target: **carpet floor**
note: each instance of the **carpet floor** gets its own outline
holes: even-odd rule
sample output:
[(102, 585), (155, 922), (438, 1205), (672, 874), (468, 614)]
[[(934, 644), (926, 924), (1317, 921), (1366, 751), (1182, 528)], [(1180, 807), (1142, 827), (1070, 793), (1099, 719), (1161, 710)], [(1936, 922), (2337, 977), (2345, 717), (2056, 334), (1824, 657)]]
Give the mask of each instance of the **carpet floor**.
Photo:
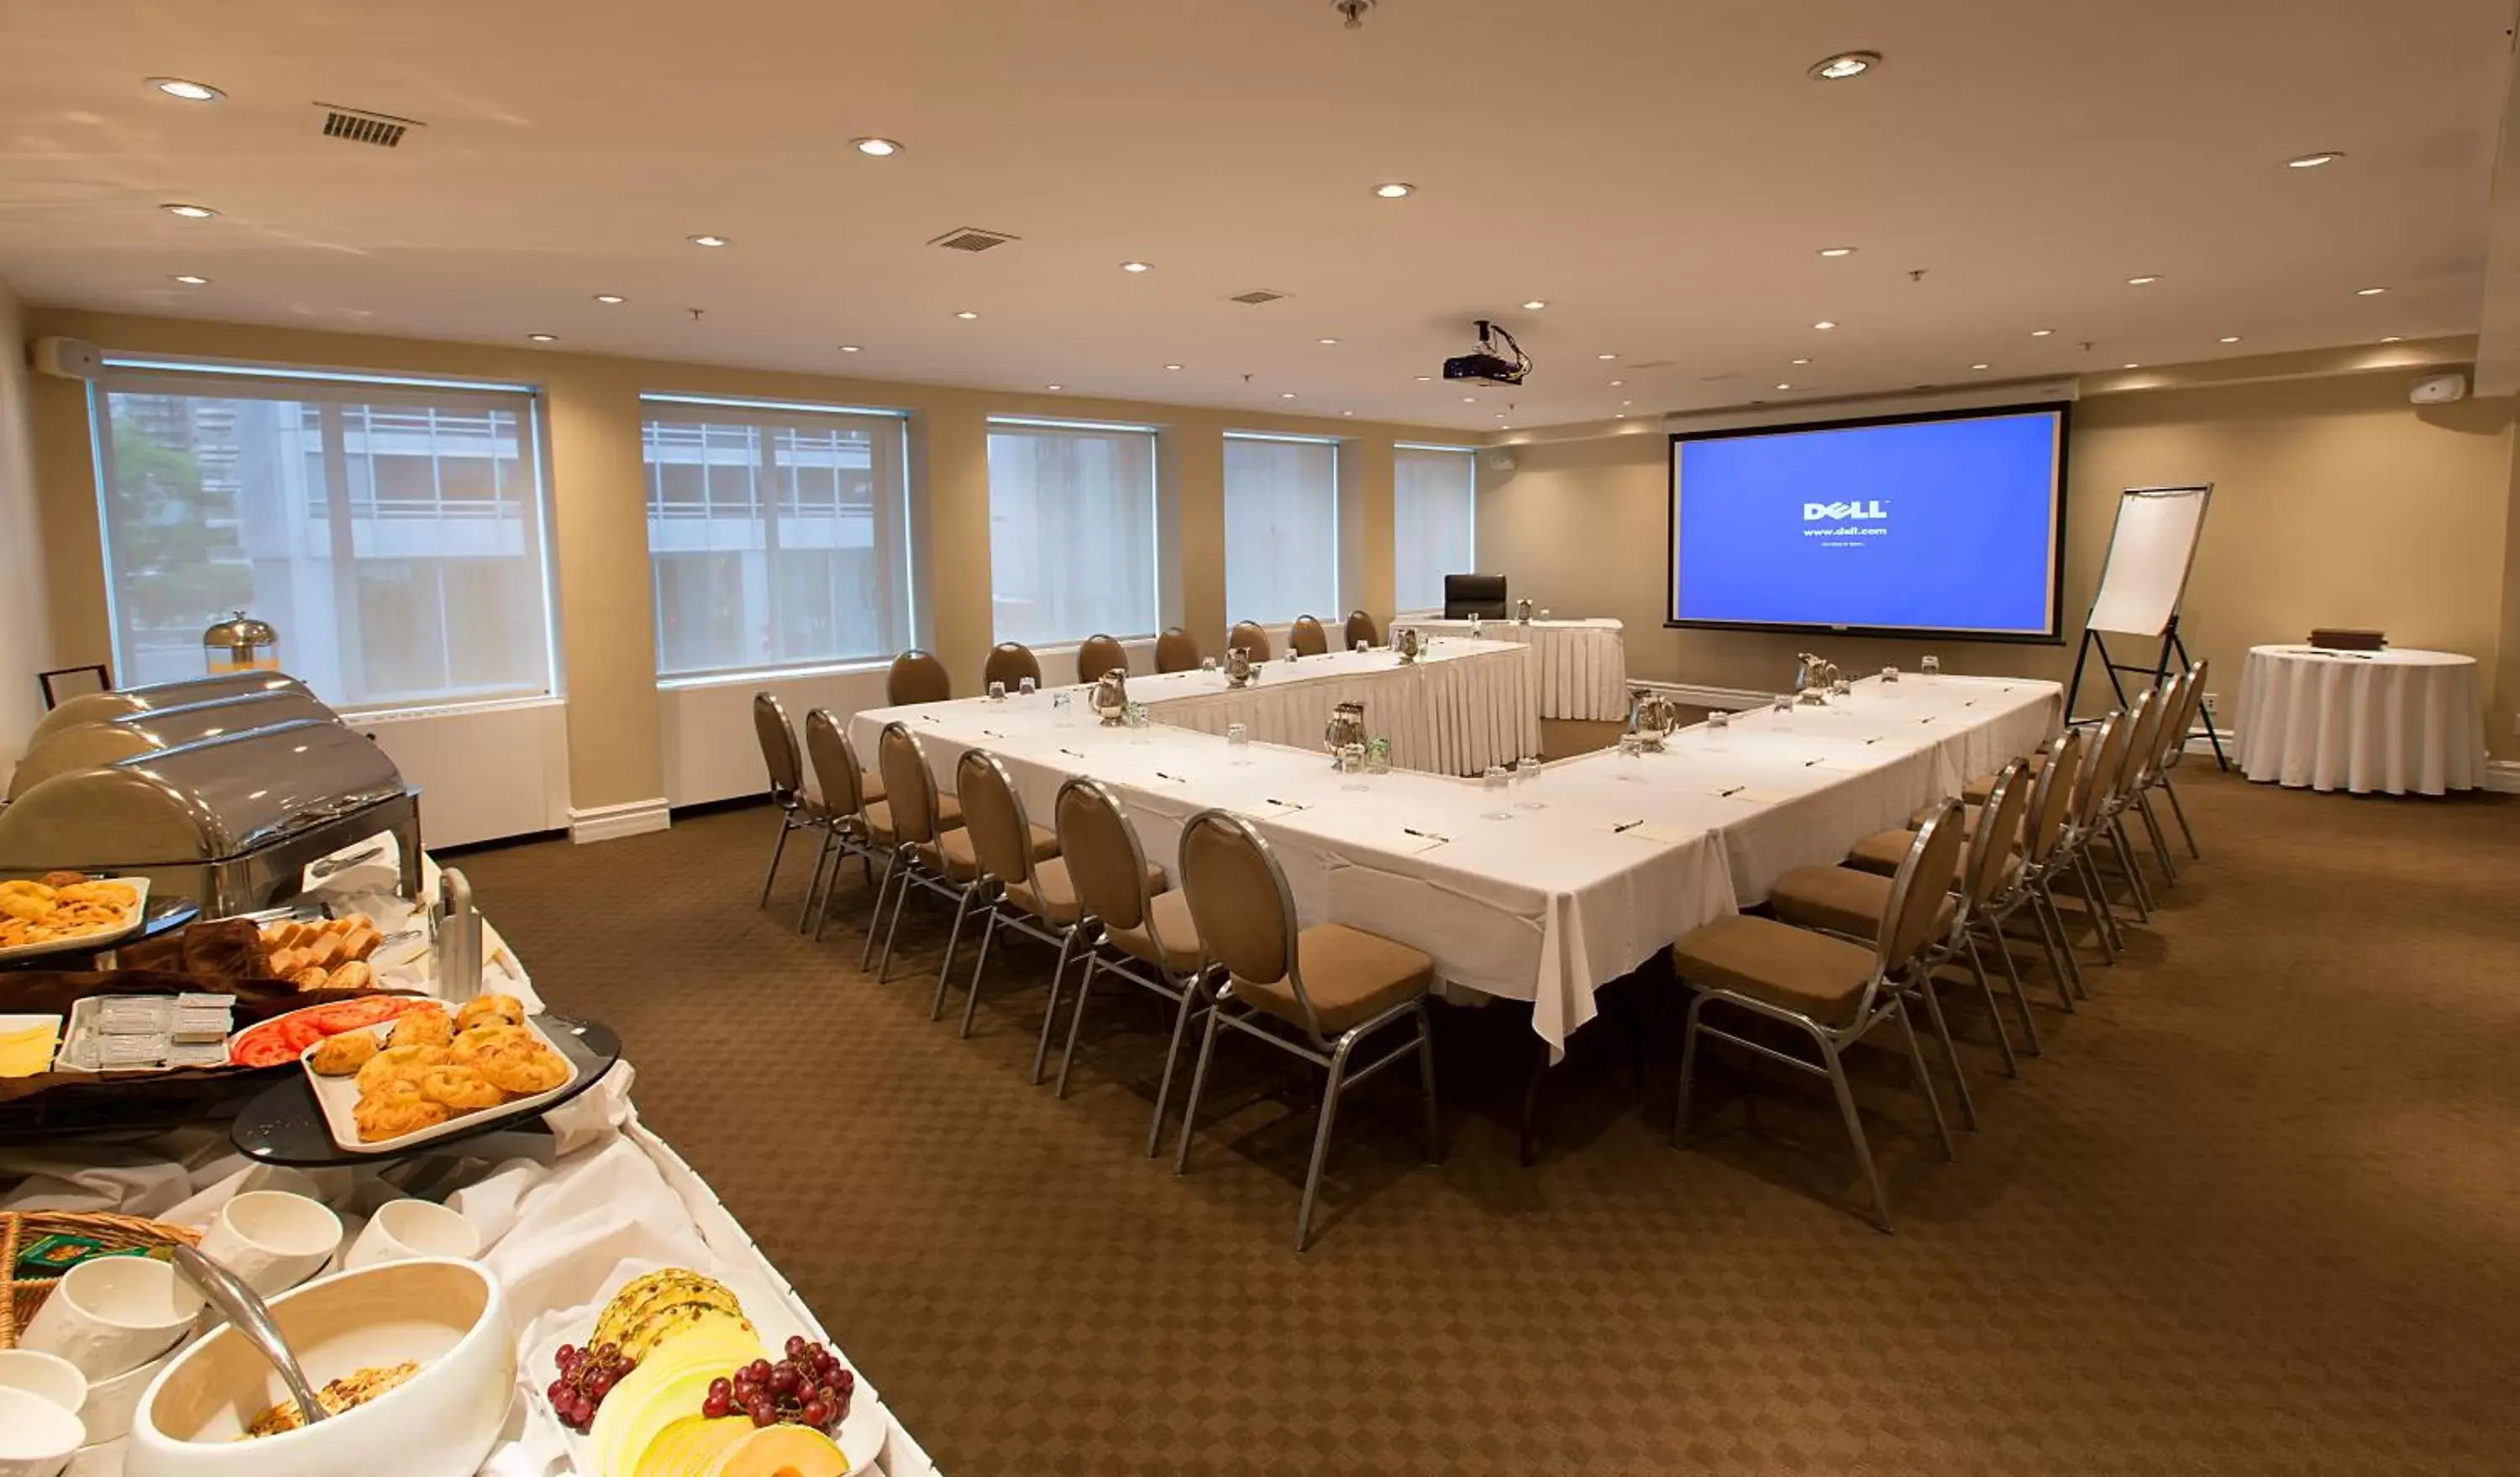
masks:
[(1900, 1230), (1876, 1232), (1825, 1086), (1714, 1047), (1701, 1065), (1689, 1146), (1669, 1145), (1681, 1016), (1676, 989), (1651, 977), (1620, 985), (1635, 1007), (1594, 1023), (1550, 1081), (1542, 1161), (1517, 1167), (1514, 1129), (1531, 1038), (1512, 1007), (1444, 1010), (1438, 1036), (1448, 1158), (1422, 1162), (1413, 1075), (1387, 1072), (1342, 1107), (1313, 1249), (1290, 1250), (1313, 1100), (1300, 1063), (1227, 1039), (1188, 1177), (1141, 1154), (1167, 1024), (1153, 996), (1098, 993), (1067, 1099), (1027, 1082), (1051, 954), (1026, 944), (995, 953), (971, 1038), (927, 1011), (950, 911), (914, 901), (888, 986), (857, 968), (868, 891), (852, 870), (820, 945), (793, 931), (808, 864), (791, 855), (767, 912), (753, 906), (772, 830), (765, 809), (698, 815), (664, 832), (577, 849), (551, 841), (474, 852), (462, 865), (554, 1006), (614, 1023), (638, 1068), (642, 1113), (702, 1172), (948, 1473), (2510, 1472), (2520, 1467), (2520, 802), (2356, 799), (2258, 787), (2190, 763), (2182, 788), (2206, 850), (2113, 969), (2086, 956), (2092, 1000), (2069, 1016), (2031, 973), (2047, 1052), (2002, 1077), (1982, 1011), (1955, 1018), (1984, 1122), (1945, 1163), (1895, 1053), (1863, 1052), (1857, 1085)]

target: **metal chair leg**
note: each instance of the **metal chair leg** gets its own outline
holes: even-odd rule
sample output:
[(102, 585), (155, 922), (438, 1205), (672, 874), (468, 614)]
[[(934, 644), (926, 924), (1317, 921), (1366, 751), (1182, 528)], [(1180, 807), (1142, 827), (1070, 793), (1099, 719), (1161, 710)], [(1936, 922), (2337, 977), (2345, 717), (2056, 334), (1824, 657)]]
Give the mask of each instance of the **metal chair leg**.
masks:
[(2076, 851), (2073, 859), (2078, 886), (2092, 917), (2095, 933), (2099, 939), (2106, 963), (2114, 965), (2122, 945), (2114, 911), (2088, 845)]
[[(1851, 1090), (1836, 1049), (1826, 1038), (1816, 1036), (1826, 1069), (1826, 1073), (1849, 1135), (1851, 1143), (1868, 1187), (1876, 1227), (1886, 1234), (1894, 1231), (1886, 1197)], [(1914, 1048), (1912, 1031), (1909, 1039), (1912, 1052)], [(1921, 1073), (1922, 1063), (1919, 1056), (1915, 1063)]]
[(1416, 1007), (1419, 1030), (1418, 1047), (1427, 1134), (1427, 1163), (1440, 1165), (1444, 1157), (1436, 1082), (1431, 1013), (1422, 998)]
[(973, 970), (968, 983), (966, 1006), (958, 1032), (958, 1039), (968, 1039), (972, 1031), (981, 982), (991, 943), (1000, 920), (998, 907), (993, 903), (984, 906), (981, 937)]
[(2151, 922), (2152, 903), (2148, 886), (2138, 866), (2126, 828), (2123, 812), (2110, 817), (2109, 826), (2113, 856), (2118, 868), (2126, 877), (2141, 922), (2147, 924)]
[(2018, 1078), (2020, 1074), (2016, 1055), (1992, 989), (1991, 981), (1984, 967), (1973, 936), (1964, 931), (1961, 940), (1971, 972), (1980, 990), (2007, 1075)]
[(880, 927), (885, 897), (895, 880), (895, 873), (901, 860), (896, 851), (886, 853), (883, 869), (876, 884), (874, 902), (865, 941), (862, 946), (861, 972), (867, 970), (872, 964), (876, 939)]
[(2169, 799), (2173, 814), (2184, 837), (2192, 858), (2201, 860), (2201, 853), (2191, 827), (2183, 812), (2183, 807), (2180, 801), (2173, 782), (2166, 775), (2160, 787)]
[(766, 908), (786, 842), (792, 828), (789, 814), (783, 809), (779, 819), (780, 827), (774, 845), (774, 850), (764, 876), (758, 906)]
[(1356, 1039), (1353, 1032), (1343, 1035), (1333, 1051), (1299, 1212), (1295, 1249), (1300, 1253), (1308, 1247), (1311, 1221), (1336, 1112), (1346, 1064)]
[(829, 826), (818, 826), (819, 838), (813, 867), (801, 905), (796, 927), (800, 934), (805, 933), (814, 912), (816, 898), (822, 887), (826, 870), (836, 842), (836, 833)]
[(2034, 1012), (2028, 1000), (2007, 941), (2002, 937), (2000, 924), (1991, 930), (1995, 935), (1992, 944), (2004, 972), (2017, 1014), (2024, 1027), (2027, 1053), (2034, 1056), (2044, 1055), (2044, 1048)]
[(980, 890), (981, 882), (977, 877), (960, 889), (948, 947), (939, 970), (936, 987), (931, 1005), (931, 1020), (941, 1020), (952, 962), (959, 945), (959, 937), (971, 902)]
[(1193, 1072), (1177, 1148), (1175, 1171), (1177, 1177), (1186, 1173), (1190, 1149), (1194, 1133), (1195, 1113), (1202, 1093), (1225, 1004), (1221, 999), (1212, 1002), (1208, 1009), (1198, 1056)]
[(912, 864), (906, 856), (895, 865), (901, 874), (895, 890), (891, 918), (886, 928), (883, 948), (879, 959), (877, 979), (878, 986), (888, 983), (889, 967), (900, 923), (906, 908), (906, 902), (916, 880), (910, 870)]
[(1157, 1153), (1169, 1094), (1184, 1037), (1205, 992), (1200, 975), (1192, 974), (1182, 981), (1183, 989), (1155, 1100), (1146, 1151), (1147, 1157), (1151, 1158)]
[[(1070, 925), (1062, 932), (1060, 950), (1055, 967), (1030, 1077), (1031, 1086), (1039, 1087), (1046, 1065), (1049, 1045), (1063, 987), (1064, 974), (1082, 928), (1082, 923)], [(1089, 943), (1089, 969), (1091, 956)]]
[(1957, 1160), (1955, 1143), (1925, 1065), (1919, 1045), (1904, 1002), (1893, 999), (1893, 1006), (1902, 1028), (1907, 1053), (1918, 1087), (1926, 1098), (1935, 1127), (1947, 1160)]
[(2067, 1011), (2075, 1010), (2075, 997), (2089, 999), (2088, 988), (2083, 979), (2077, 955), (2054, 897), (2051, 878), (2042, 876), (2037, 890), (2042, 916), (2048, 930), (2052, 930), (2057, 955), (2061, 958), (2063, 968), (2056, 974)]
[(2176, 886), (2179, 879), (2165, 832), (2145, 791), (2138, 791), (2136, 797), (2137, 811), (2146, 829), (2157, 865), (2166, 886)]
[(812, 911), (813, 924), (811, 936), (814, 941), (821, 942), (828, 923), (831, 897), (836, 886), (836, 879), (845, 863), (846, 843), (840, 842), (835, 832), (834, 845), (842, 847), (841, 853), (834, 856), (832, 867), (823, 875), (819, 896), (815, 898)]
[(1055, 1097), (1064, 1099), (1083, 1019), (1097, 969), (1110, 967), (1097, 955), (1089, 953), (1085, 961), (1078, 995), (1071, 1013), (1059, 1069), (1055, 1086)]
[(1675, 1149), (1683, 1144), (1688, 1125), (1694, 1069), (1700, 1034), (1700, 1015), (1709, 996), (1701, 992), (1695, 995), (1687, 1013), (1683, 1056), (1671, 1141)]
[(1915, 981), (1916, 991), (1922, 997), (1928, 1015), (1955, 1079), (1956, 1093), (1961, 1109), (1964, 1127), (1971, 1131), (1979, 1130), (1979, 1121), (1962, 1064), (1951, 1036), (1930, 970), (1925, 970), (1921, 979)]

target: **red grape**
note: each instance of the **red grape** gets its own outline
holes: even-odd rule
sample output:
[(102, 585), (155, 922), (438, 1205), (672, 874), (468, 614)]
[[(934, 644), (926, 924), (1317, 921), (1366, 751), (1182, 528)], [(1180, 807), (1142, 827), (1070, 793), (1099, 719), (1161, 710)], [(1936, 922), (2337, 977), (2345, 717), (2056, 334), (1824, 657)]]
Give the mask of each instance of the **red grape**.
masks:
[(801, 1335), (792, 1335), (786, 1341), (785, 1352), (791, 1361), (803, 1357), (811, 1346)]
[(701, 1411), (704, 1417), (711, 1419), (723, 1418), (729, 1415), (732, 1408), (731, 1396), (723, 1393), (711, 1393), (703, 1400)]

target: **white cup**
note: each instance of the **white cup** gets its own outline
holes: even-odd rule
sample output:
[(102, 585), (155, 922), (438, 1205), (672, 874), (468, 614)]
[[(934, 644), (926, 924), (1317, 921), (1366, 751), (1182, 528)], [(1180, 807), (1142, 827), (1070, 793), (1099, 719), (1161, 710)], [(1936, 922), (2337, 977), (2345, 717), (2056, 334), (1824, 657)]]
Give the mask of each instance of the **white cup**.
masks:
[(478, 1257), (482, 1247), (477, 1230), (460, 1214), (434, 1202), (418, 1199), (398, 1199), (382, 1204), (346, 1253), (344, 1269), (356, 1269), (386, 1262), (417, 1258), (444, 1258), (471, 1260)]
[(69, 1412), (78, 1413), (87, 1399), (89, 1381), (76, 1366), (56, 1355), (31, 1350), (0, 1349), (0, 1388), (18, 1389), (41, 1396)]
[(86, 1429), (77, 1415), (62, 1409), (47, 1397), (22, 1389), (0, 1387), (0, 1477), (58, 1477), (86, 1440)]
[(235, 1195), (217, 1214), (202, 1241), (202, 1254), (229, 1268), (266, 1299), (291, 1288), (319, 1273), (343, 1239), (339, 1217), (319, 1201), (287, 1191), (257, 1190)]
[(21, 1336), (20, 1347), (61, 1356), (93, 1381), (133, 1369), (172, 1348), (193, 1327), (204, 1301), (167, 1263), (131, 1256), (98, 1258), (70, 1268), (54, 1288)]
[(91, 1445), (118, 1441), (130, 1435), (141, 1399), (158, 1373), (175, 1357), (171, 1351), (123, 1373), (91, 1380), (79, 1413)]

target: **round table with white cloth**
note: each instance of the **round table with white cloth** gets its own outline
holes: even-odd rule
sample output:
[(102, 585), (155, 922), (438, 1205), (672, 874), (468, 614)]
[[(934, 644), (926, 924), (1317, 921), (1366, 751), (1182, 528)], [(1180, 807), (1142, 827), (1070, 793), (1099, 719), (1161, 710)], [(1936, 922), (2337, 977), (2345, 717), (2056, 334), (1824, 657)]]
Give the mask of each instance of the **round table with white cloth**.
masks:
[[(1516, 621), (1503, 619), (1480, 622), (1479, 635), (1485, 639), (1529, 645), (1538, 662), (1540, 716), (1552, 719), (1625, 720), (1630, 712), (1622, 621), (1614, 618)], [(1468, 620), (1416, 619), (1396, 619), (1393, 625), (1414, 627), (1428, 635), (1466, 636), (1472, 629)]]
[(2483, 777), (2485, 756), (2477, 660), (2464, 654), (2415, 649), (2356, 652), (2287, 645), (2265, 645), (2250, 649), (2235, 720), (2240, 766), (2250, 780), (2327, 791), (2437, 794), (2474, 788)]

